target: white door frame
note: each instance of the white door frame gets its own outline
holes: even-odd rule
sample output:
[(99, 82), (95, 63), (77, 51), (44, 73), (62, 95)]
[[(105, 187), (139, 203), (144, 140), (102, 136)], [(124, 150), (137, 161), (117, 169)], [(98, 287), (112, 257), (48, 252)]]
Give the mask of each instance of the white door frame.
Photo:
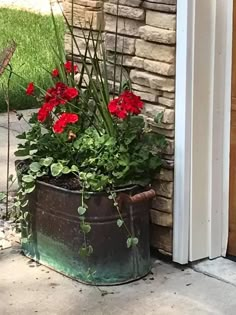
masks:
[(175, 180), (174, 203), (174, 230), (173, 261), (183, 264), (195, 260), (207, 257), (214, 258), (218, 256), (225, 255), (228, 236), (229, 160), (230, 138), (231, 88), (232, 42), (232, 22), (233, 0), (208, 1), (204, 0), (177, 0), (177, 46), (176, 69), (176, 115), (175, 152)]
[(174, 221), (173, 246), (173, 260), (181, 264), (186, 264), (189, 260), (189, 250), (188, 246), (189, 242), (189, 227), (190, 205), (190, 195), (191, 141), (191, 118), (190, 120), (192, 109), (192, 86), (193, 40), (193, 5), (192, 1), (186, 0), (177, 0), (177, 30), (176, 39), (177, 43), (176, 60), (176, 85), (175, 118), (175, 169), (174, 200), (174, 210), (173, 217)]

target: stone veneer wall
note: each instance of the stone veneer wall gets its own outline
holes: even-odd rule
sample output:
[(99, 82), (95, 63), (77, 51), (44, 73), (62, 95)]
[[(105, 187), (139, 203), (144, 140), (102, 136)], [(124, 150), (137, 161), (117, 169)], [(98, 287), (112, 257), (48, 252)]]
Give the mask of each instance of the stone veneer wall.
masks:
[[(110, 66), (109, 77), (113, 79), (113, 71), (116, 23), (116, 16), (118, 12), (118, 42), (117, 51), (124, 54), (123, 63), (129, 74), (135, 94), (139, 95), (145, 103), (144, 113), (153, 129), (166, 136), (168, 144), (164, 155), (166, 162), (153, 184), (157, 192), (157, 196), (153, 202), (151, 211), (152, 233), (151, 243), (153, 247), (166, 254), (172, 254), (173, 200), (173, 184), (174, 176), (173, 172), (174, 156), (174, 118), (175, 96), (175, 55), (176, 33), (176, 0), (120, 0), (117, 11), (117, 0), (109, 0), (105, 2), (98, 0), (74, 0), (74, 31), (78, 36), (79, 47), (83, 50), (83, 41), (79, 27), (86, 28), (92, 18), (94, 29), (103, 28), (105, 32), (105, 42)], [(71, 12), (71, 0), (66, 0), (64, 6), (66, 15), (70, 20)], [(156, 125), (153, 118), (159, 113), (163, 113), (161, 125)], [(66, 35), (65, 41), (67, 53), (70, 54), (70, 36)], [(117, 63), (121, 58), (121, 54), (117, 54)], [(117, 69), (117, 78), (119, 81), (119, 69)], [(76, 54), (76, 48), (73, 53)]]

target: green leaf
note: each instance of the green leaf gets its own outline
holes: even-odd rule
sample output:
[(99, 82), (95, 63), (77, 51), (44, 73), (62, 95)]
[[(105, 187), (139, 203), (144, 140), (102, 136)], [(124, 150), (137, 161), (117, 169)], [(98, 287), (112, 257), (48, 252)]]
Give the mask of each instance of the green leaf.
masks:
[(26, 138), (26, 132), (23, 132), (23, 133), (16, 136), (17, 139), (21, 139), (25, 140)]
[(72, 165), (71, 170), (73, 172), (79, 172), (79, 170), (77, 166), (76, 165)]
[(41, 177), (47, 174), (47, 172), (43, 171), (41, 172), (37, 172), (36, 176), (39, 177)]
[(132, 238), (128, 238), (127, 241), (127, 248), (130, 248), (132, 245)]
[(77, 208), (79, 209), (77, 210), (79, 214), (80, 215), (81, 215), (82, 217), (83, 213), (84, 215), (87, 209), (84, 207), (81, 206)]
[(53, 158), (52, 157), (48, 157), (44, 159), (40, 159), (40, 164), (43, 166), (47, 167), (51, 165), (53, 161)]
[(67, 174), (71, 172), (71, 170), (68, 166), (64, 166), (66, 167), (63, 167), (62, 173), (65, 174)]
[(25, 193), (29, 194), (34, 191), (35, 187), (35, 185), (31, 187), (25, 189)]
[(91, 195), (87, 193), (87, 195), (85, 192), (84, 197), (84, 199), (88, 200), (89, 198), (90, 200)]
[(79, 249), (79, 255), (82, 257), (86, 257), (90, 256), (93, 252), (93, 248), (90, 244), (89, 246), (84, 246)]
[(116, 141), (114, 137), (111, 137), (107, 139), (104, 144), (106, 146), (112, 146), (113, 147), (116, 143)]
[(137, 245), (139, 241), (137, 237), (129, 237), (127, 240), (127, 248), (129, 248)]
[(88, 234), (91, 230), (91, 225), (87, 223), (82, 223), (80, 226), (83, 233)]
[(24, 211), (23, 218), (26, 220), (29, 214), (29, 212), (27, 210), (25, 213)]
[(21, 207), (23, 208), (28, 205), (28, 200), (24, 201), (26, 202), (21, 203)]
[(25, 175), (22, 177), (22, 181), (26, 183), (31, 183), (35, 181), (34, 177), (31, 175)]
[(76, 140), (73, 144), (73, 145), (75, 149), (79, 149), (81, 145), (81, 141), (80, 140)]
[(159, 113), (155, 116), (154, 121), (155, 122), (158, 124), (160, 124), (162, 122), (164, 114), (164, 111), (163, 111)]
[(14, 151), (16, 152), (14, 153), (16, 157), (17, 156), (28, 156), (29, 154), (29, 149), (25, 149), (21, 150)]
[(138, 238), (134, 237), (132, 240), (132, 246), (136, 246), (139, 242)]
[(21, 206), (21, 202), (20, 201), (16, 201), (14, 204), (14, 206), (18, 208), (19, 207)]
[(90, 256), (93, 252), (93, 248), (90, 244), (88, 247), (88, 253)]
[(120, 227), (123, 225), (124, 221), (120, 219), (118, 219), (117, 222), (117, 226)]
[(88, 252), (86, 247), (81, 247), (79, 250), (79, 255), (82, 257), (86, 257), (87, 256), (87, 252)]
[(35, 173), (36, 173), (40, 170), (41, 166), (38, 162), (34, 162), (29, 165), (31, 166), (29, 166), (31, 171)]
[(55, 163), (51, 164), (51, 168), (50, 166), (52, 176), (56, 177), (56, 176), (60, 175), (63, 169), (63, 165), (60, 163)]

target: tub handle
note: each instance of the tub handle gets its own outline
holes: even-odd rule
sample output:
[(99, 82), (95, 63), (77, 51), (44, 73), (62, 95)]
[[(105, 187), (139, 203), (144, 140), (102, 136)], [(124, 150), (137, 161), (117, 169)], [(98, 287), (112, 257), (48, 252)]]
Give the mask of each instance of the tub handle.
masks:
[(122, 199), (128, 201), (130, 203), (136, 203), (149, 200), (154, 198), (156, 195), (156, 193), (154, 189), (150, 189), (150, 190), (136, 194), (132, 196), (130, 196), (126, 194), (119, 194), (121, 195), (117, 198)]

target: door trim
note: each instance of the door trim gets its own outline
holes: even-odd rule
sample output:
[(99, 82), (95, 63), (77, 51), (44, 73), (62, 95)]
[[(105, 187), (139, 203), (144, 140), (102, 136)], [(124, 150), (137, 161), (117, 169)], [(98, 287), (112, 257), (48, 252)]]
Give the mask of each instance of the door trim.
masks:
[(173, 216), (174, 220), (173, 235), (173, 260), (178, 263), (183, 264), (188, 263), (189, 257), (189, 226), (190, 204), (190, 177), (191, 167), (190, 163), (191, 159), (191, 130), (192, 100), (192, 83), (193, 69), (192, 65), (193, 59), (193, 31), (194, 11), (193, 1), (185, 0), (177, 1), (177, 23), (176, 46), (176, 81), (175, 112), (175, 159), (174, 182), (174, 210)]
[(211, 178), (212, 182), (211, 199), (210, 227), (209, 250), (209, 257), (214, 258), (226, 255), (228, 239), (229, 221), (229, 190), (230, 168), (230, 136), (231, 126), (230, 122), (231, 118), (231, 94), (232, 60), (233, 23), (233, 0), (223, 1), (225, 0), (216, 1), (215, 45), (214, 58), (214, 67), (213, 106), (213, 111), (212, 116), (213, 120), (212, 149), (212, 174)]
[(231, 99), (232, 89), (231, 85), (232, 77), (232, 58), (233, 24), (233, 0), (227, 0), (227, 19), (226, 42), (226, 51), (225, 56), (226, 60), (225, 73), (225, 99), (224, 106), (224, 133), (223, 156), (223, 195), (222, 200), (223, 198), (222, 224), (222, 255), (225, 256), (226, 254), (228, 242), (229, 224), (229, 193), (230, 171), (230, 145), (231, 123)]
[[(197, 165), (196, 161), (193, 169), (192, 149), (195, 145), (192, 131), (194, 121), (192, 117), (193, 109), (197, 102), (196, 98), (201, 91), (194, 81), (194, 70), (201, 66), (194, 50), (194, 40), (196, 32), (200, 31), (196, 22), (196, 5), (204, 7), (205, 0), (182, 0), (177, 2), (177, 46), (176, 69), (176, 108), (175, 117), (176, 121), (175, 142), (175, 179), (174, 202), (174, 225), (173, 260), (181, 264), (187, 263), (190, 259), (194, 260), (206, 257), (214, 258), (226, 254), (228, 234), (229, 198), (230, 119), (231, 111), (231, 82), (232, 60), (232, 24), (233, 0), (220, 0), (212, 3), (209, 13), (211, 18), (214, 23), (212, 36), (210, 45), (202, 47), (207, 55), (212, 54), (212, 66), (206, 66), (207, 74), (210, 78), (209, 87), (209, 96), (206, 102), (208, 107), (208, 122), (210, 127), (206, 136), (209, 144), (209, 150), (207, 160), (209, 171), (206, 175), (208, 185), (201, 179), (203, 186), (207, 187), (208, 198), (205, 203), (204, 209), (199, 205), (196, 198), (192, 200), (193, 191), (192, 184), (195, 180)], [(190, 243), (200, 235), (205, 239), (206, 244), (204, 252), (200, 252), (200, 243)], [(195, 219), (190, 223), (195, 215), (198, 219), (196, 223)], [(202, 150), (201, 154), (207, 154)], [(194, 231), (192, 226), (194, 223)]]

